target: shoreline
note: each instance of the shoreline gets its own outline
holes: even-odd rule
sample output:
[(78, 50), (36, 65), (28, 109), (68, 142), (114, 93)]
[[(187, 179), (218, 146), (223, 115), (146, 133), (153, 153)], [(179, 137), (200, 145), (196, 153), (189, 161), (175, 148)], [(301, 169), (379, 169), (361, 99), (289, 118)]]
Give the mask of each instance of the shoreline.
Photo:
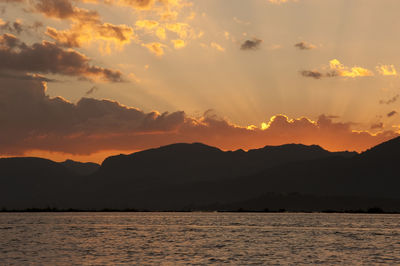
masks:
[(20, 210), (16, 209), (4, 209), (0, 210), (0, 213), (118, 213), (148, 213), (152, 212), (163, 213), (292, 213), (313, 214), (317, 213), (326, 214), (400, 214), (400, 212), (390, 211), (385, 211), (379, 208), (370, 208), (366, 210), (358, 209), (360, 210), (331, 210), (311, 211), (303, 210), (305, 211), (285, 210), (270, 211), (260, 210), (241, 210), (243, 209), (235, 210), (153, 210), (139, 209), (141, 210), (133, 209), (68, 209), (46, 208), (33, 208), (29, 209), (24, 209)]

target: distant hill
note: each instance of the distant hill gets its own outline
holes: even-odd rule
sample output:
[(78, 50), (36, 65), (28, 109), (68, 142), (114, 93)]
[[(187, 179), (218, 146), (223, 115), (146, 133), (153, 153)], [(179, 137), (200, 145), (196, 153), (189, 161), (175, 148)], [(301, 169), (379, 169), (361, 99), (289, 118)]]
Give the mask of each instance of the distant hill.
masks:
[(99, 164), (89, 162), (87, 163), (78, 162), (71, 160), (67, 160), (63, 162), (61, 162), (62, 165), (71, 171), (78, 175), (84, 176), (92, 174), (97, 171), (100, 166)]
[(69, 193), (74, 190), (74, 183), (76, 183), (76, 174), (66, 168), (61, 164), (46, 159), (36, 158), (5, 158), (0, 160), (0, 208), (20, 208), (43, 207), (60, 205), (64, 205), (67, 198), (69, 197)]
[[(318, 146), (309, 146), (298, 144), (291, 144), (279, 146), (269, 146), (259, 149), (247, 151), (225, 151), (199, 143), (187, 144), (175, 144), (143, 151), (128, 155), (120, 155), (107, 158), (100, 167), (95, 164), (85, 164), (69, 161), (59, 163), (37, 158), (16, 158), (0, 159), (0, 208), (41, 208), (50, 207), (84, 209), (101, 209), (105, 208), (122, 209), (177, 210), (203, 208), (210, 206), (221, 208), (233, 208), (242, 206), (249, 209), (278, 208), (280, 200), (284, 206), (295, 206), (294, 210), (316, 210), (336, 208), (349, 209), (366, 208), (367, 205), (383, 205), (387, 208), (397, 206), (400, 212), (400, 205), (392, 203), (400, 199), (400, 180), (396, 163), (400, 155), (400, 137), (381, 144), (361, 154), (349, 152), (329, 152)], [(297, 198), (292, 195), (302, 195)]]

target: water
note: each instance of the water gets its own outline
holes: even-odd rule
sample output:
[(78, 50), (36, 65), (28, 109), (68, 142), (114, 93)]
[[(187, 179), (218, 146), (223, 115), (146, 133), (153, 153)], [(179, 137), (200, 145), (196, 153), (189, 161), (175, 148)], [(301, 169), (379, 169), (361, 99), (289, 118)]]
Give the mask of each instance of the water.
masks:
[(256, 264), (356, 264), (400, 264), (400, 215), (321, 214), (314, 214), (202, 213), (0, 213), (0, 265), (44, 264), (49, 265), (98, 264), (136, 264), (143, 265), (212, 264), (247, 265)]

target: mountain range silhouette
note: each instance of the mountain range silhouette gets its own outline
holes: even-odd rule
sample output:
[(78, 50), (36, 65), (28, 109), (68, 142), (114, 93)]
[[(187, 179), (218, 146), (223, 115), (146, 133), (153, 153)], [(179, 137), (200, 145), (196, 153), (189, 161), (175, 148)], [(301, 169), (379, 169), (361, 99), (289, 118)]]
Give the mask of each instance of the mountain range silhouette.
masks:
[(363, 209), (379, 207), (387, 211), (400, 211), (400, 176), (397, 165), (400, 154), (400, 136), (374, 147), (360, 154), (353, 152), (329, 152), (316, 145), (309, 146), (298, 144), (291, 144), (279, 146), (267, 146), (261, 149), (249, 150), (225, 151), (199, 143), (187, 144), (175, 144), (126, 155), (120, 155), (109, 157), (100, 165), (92, 163), (80, 163), (69, 160), (59, 163), (39, 158), (8, 158), (0, 159), (0, 208), (18, 210), (33, 208), (49, 208), (88, 210), (115, 209), (160, 210), (250, 210), (254, 211), (271, 210), (312, 211), (335, 210), (339, 211)]

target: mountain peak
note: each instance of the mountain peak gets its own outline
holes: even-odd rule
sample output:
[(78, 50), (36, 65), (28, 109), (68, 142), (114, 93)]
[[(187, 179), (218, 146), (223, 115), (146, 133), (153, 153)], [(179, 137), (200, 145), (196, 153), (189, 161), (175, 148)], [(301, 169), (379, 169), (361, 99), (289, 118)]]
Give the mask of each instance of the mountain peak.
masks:
[(164, 146), (160, 147), (157, 149), (151, 149), (153, 150), (157, 150), (177, 152), (221, 152), (221, 150), (215, 147), (210, 146), (202, 143), (196, 142), (194, 143), (177, 143)]
[(400, 136), (398, 137), (397, 137), (382, 143), (362, 153), (363, 156), (374, 157), (372, 158), (378, 157), (382, 159), (386, 158), (389, 159), (397, 159), (400, 154)]

